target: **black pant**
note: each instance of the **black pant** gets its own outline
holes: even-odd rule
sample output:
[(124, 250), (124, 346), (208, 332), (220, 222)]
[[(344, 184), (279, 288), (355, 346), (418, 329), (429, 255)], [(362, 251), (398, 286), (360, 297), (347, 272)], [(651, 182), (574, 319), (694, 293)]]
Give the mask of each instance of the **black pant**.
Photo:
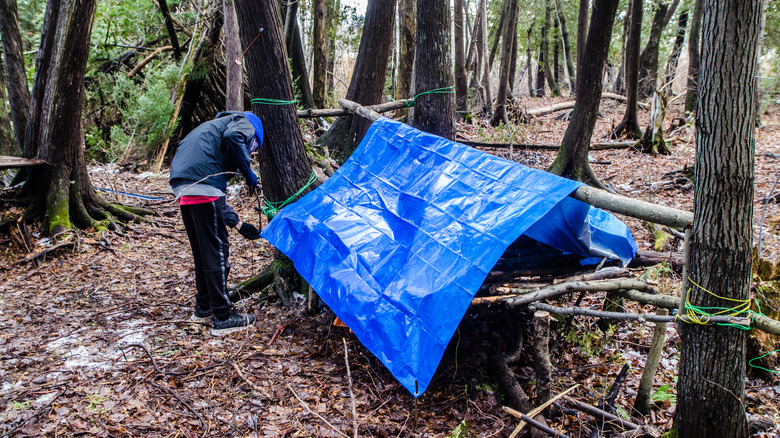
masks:
[(194, 258), (196, 290), (196, 301), (200, 308), (205, 310), (210, 308), (218, 319), (226, 319), (232, 306), (227, 293), (227, 278), (231, 267), (228, 261), (229, 251), (228, 235), (224, 219), (216, 204), (218, 202), (225, 202), (223, 197), (215, 201), (207, 203), (180, 206), (183, 220)]

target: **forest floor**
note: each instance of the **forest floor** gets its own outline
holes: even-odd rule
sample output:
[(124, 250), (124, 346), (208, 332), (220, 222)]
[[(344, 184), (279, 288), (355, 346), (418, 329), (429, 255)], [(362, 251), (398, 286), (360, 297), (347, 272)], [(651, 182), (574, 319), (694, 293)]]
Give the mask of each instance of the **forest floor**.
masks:
[[(0, 239), (0, 436), (117, 436), (420, 437), (507, 437), (518, 422), (500, 408), (506, 403), (484, 364), (506, 346), (502, 306), (472, 306), (450, 344), (426, 393), (416, 401), (346, 328), (334, 327), (332, 312), (307, 317), (299, 308), (285, 309), (277, 300), (254, 296), (239, 304), (259, 318), (255, 329), (225, 337), (210, 337), (206, 326), (189, 322), (193, 298), (194, 278), (189, 246), (164, 174), (120, 172), (108, 165), (94, 165), (90, 169), (95, 186), (164, 199), (150, 202), (108, 193), (103, 195), (119, 202), (153, 207), (158, 213), (150, 223), (134, 224), (122, 233), (82, 234), (75, 247), (55, 252), (31, 263), (19, 261), (52, 245), (31, 227), (28, 239), (21, 224)], [(616, 404), (617, 412), (662, 432), (669, 428), (674, 410), (679, 338), (673, 324), (669, 324), (664, 352), (656, 379), (652, 412), (643, 418), (631, 410), (654, 326), (646, 323), (621, 323), (601, 332), (593, 318), (577, 317), (568, 333), (556, 333), (552, 345), (553, 395), (578, 384), (571, 397), (593, 405), (607, 392), (624, 363), (632, 366)], [(666, 136), (676, 138), (671, 155), (651, 157), (629, 149), (590, 152), (596, 174), (625, 196), (692, 211), (693, 189), (680, 171), (693, 165), (694, 146), (691, 129), (684, 127)], [(755, 241), (761, 236), (763, 258), (780, 261), (780, 205), (762, 200), (777, 193), (777, 164), (780, 159), (780, 116), (776, 110), (763, 114), (764, 127), (757, 129)], [(780, 431), (780, 387), (775, 379), (748, 378), (746, 407), (750, 420), (766, 420), (757, 437), (777, 436)], [(262, 241), (247, 242), (231, 231), (231, 284), (256, 274), (271, 261), (272, 248)], [(567, 124), (554, 113), (514, 130), (514, 143), (555, 143), (561, 140)], [(551, 409), (549, 421), (554, 428), (572, 437), (589, 436), (594, 419), (558, 404)], [(623, 105), (606, 100), (592, 141), (602, 142), (623, 115)], [(508, 134), (480, 124), (459, 124), (459, 138), (475, 141), (507, 142)], [(650, 277), (663, 292), (674, 293), (680, 277), (665, 267), (633, 269), (631, 275)], [(513, 159), (535, 168), (545, 168), (556, 155), (553, 151), (514, 150)], [(529, 349), (513, 370), (531, 398), (535, 402), (532, 360)], [(656, 246), (654, 234), (639, 221), (625, 217), (641, 250)], [(257, 218), (251, 200), (233, 195), (229, 201), (246, 218)], [(566, 99), (524, 99), (527, 108), (536, 108)], [(604, 296), (591, 293), (581, 306), (599, 308)], [(672, 238), (656, 250), (680, 251), (680, 243)], [(682, 114), (679, 104), (673, 104), (667, 121)], [(485, 150), (509, 158), (509, 150)], [(608, 436), (619, 432), (607, 425)], [(650, 313), (652, 307), (631, 310)], [(640, 110), (643, 125), (648, 114)]]

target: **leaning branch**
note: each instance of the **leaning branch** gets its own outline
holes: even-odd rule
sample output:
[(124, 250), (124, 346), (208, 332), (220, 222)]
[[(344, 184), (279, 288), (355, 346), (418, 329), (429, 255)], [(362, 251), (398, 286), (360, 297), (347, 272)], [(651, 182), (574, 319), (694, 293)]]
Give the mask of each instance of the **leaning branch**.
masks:
[[(588, 291), (615, 291), (629, 289), (648, 291), (654, 291), (646, 282), (635, 280), (599, 280), (597, 281), (573, 281), (547, 287), (538, 290), (533, 292), (517, 296), (506, 300), (506, 303), (511, 306), (518, 306), (530, 304), (540, 300), (553, 298), (577, 292)], [(524, 292), (520, 289), (502, 288), (502, 292), (517, 293)]]
[[(569, 196), (604, 210), (606, 210), (678, 229), (684, 229), (693, 223), (693, 213), (609, 193), (583, 184)], [(352, 101), (344, 99), (337, 100), (341, 106), (350, 112), (374, 121), (378, 120), (382, 115), (368, 107), (364, 107)]]
[(174, 49), (173, 46), (165, 46), (157, 48), (150, 54), (136, 65), (127, 75), (128, 78), (132, 78), (138, 73), (158, 55), (162, 53), (171, 51)]
[[(350, 115), (354, 113), (347, 109), (307, 109), (297, 111), (297, 117), (302, 118), (329, 117), (336, 117)], [(406, 100), (400, 100), (376, 105), (366, 106), (364, 107), (372, 110), (377, 113), (383, 113), (409, 107), (414, 105), (413, 100), (408, 99)]]

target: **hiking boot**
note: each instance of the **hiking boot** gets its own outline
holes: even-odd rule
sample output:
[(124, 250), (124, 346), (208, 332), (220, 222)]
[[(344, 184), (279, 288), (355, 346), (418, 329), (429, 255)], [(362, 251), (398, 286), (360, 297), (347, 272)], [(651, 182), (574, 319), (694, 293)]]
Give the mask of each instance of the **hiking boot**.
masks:
[(211, 309), (202, 309), (196, 302), (192, 316), (190, 317), (190, 321), (202, 323), (207, 323), (212, 317), (213, 313)]
[(231, 310), (227, 319), (223, 320), (218, 319), (216, 315), (212, 316), (212, 327), (211, 334), (215, 336), (220, 336), (247, 329), (252, 326), (253, 326), (256, 319), (252, 314), (241, 314), (237, 313), (233, 310)]

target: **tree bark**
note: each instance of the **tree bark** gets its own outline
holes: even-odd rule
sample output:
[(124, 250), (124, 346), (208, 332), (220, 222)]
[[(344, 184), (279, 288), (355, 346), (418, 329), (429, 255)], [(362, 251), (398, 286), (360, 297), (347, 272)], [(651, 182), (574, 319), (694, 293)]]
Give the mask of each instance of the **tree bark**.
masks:
[(25, 143), (25, 133), (28, 122), (28, 113), (30, 109), (30, 94), (28, 87), (23, 54), (21, 36), (18, 25), (18, 17), (16, 0), (0, 0), (0, 35), (2, 42), (5, 77), (5, 86), (7, 87), (11, 118), (14, 130), (14, 135), (21, 149)]
[(298, 92), (300, 100), (300, 104), (302, 108), (311, 108), (315, 107), (311, 86), (309, 80), (308, 68), (306, 64), (306, 57), (302, 41), (300, 29), (298, 22), (298, 1), (288, 3), (285, 26), (285, 36), (286, 46), (289, 54), (293, 81), (293, 85)]
[(159, 7), (164, 19), (165, 24), (174, 53), (174, 57), (178, 62), (180, 60), (182, 55), (178, 40), (176, 31), (166, 0), (157, 0)]
[(454, 9), (454, 38), (455, 42), (454, 71), (455, 83), (456, 105), (456, 111), (459, 117), (465, 116), (468, 109), (468, 80), (466, 68), (465, 51), (465, 31), (464, 24), (465, 0), (455, 0)]
[(396, 99), (406, 99), (411, 97), (412, 83), (412, 73), (414, 60), (415, 46), (416, 22), (416, 4), (417, 0), (399, 0), (399, 27), (400, 31), (399, 40), (399, 62), (398, 85)]
[(543, 19), (540, 31), (540, 39), (538, 57), (537, 71), (535, 85), (535, 97), (543, 97), (545, 94), (545, 79), (548, 53), (547, 34), (549, 26), (549, 8), (546, 0), (545, 1), (545, 18)]
[[(693, 287), (685, 294), (693, 305), (705, 308), (736, 306), (734, 300), (750, 300), (752, 235), (755, 134), (755, 76), (757, 72), (757, 48), (762, 0), (704, 0), (700, 81), (701, 91), (698, 97), (698, 108), (705, 109), (696, 113), (696, 147), (694, 203), (694, 220), (690, 245), (690, 277)], [(687, 325), (679, 331), (682, 341), (678, 387), (678, 403), (675, 426), (680, 437), (744, 437), (748, 435), (744, 404), (746, 332), (728, 327)]]
[(531, 37), (535, 23), (536, 19), (534, 18), (531, 24), (528, 29), (527, 34), (526, 64), (526, 69), (528, 90), (531, 97), (535, 95), (534, 78), (532, 67), (532, 58)]
[(480, 3), (480, 37), (481, 63), (482, 71), (478, 73), (481, 74), (481, 78), (480, 82), (483, 94), (483, 111), (485, 115), (489, 117), (492, 112), (492, 92), (490, 82), (490, 67), (488, 59), (487, 44), (488, 27), (487, 26), (487, 0), (482, 0)]
[(504, 23), (505, 23), (507, 14), (508, 14), (506, 1), (502, 1), (502, 10), (497, 24), (493, 30), (494, 39), (490, 47), (489, 62), (489, 70), (492, 70), (494, 63), (496, 55), (498, 51), (499, 44), (503, 36)]
[(643, 9), (643, 0), (632, 0), (631, 13), (631, 20), (628, 38), (626, 43), (625, 60), (625, 81), (627, 98), (626, 111), (622, 120), (610, 135), (614, 138), (627, 137), (627, 138), (638, 139), (642, 137), (642, 131), (638, 123), (637, 111), (638, 91), (639, 55)]
[(9, 108), (7, 103), (5, 77), (2, 73), (4, 69), (2, 60), (0, 60), (0, 155), (5, 156), (13, 156), (17, 157), (21, 155), (21, 149), (14, 135), (9, 114)]
[(645, 99), (651, 96), (656, 88), (658, 72), (660, 41), (665, 25), (669, 22), (665, 20), (670, 7), (668, 3), (662, 1), (656, 4), (656, 8), (647, 44), (642, 51), (639, 60), (639, 72), (638, 95), (640, 99)]
[(234, 0), (223, 0), (224, 33), (225, 37), (226, 79), (225, 93), (226, 99), (225, 110), (243, 111), (244, 107), (243, 66), (243, 62), (241, 55), (242, 50), (239, 38), (238, 24), (237, 19)]
[(312, 45), (313, 47), (313, 61), (312, 86), (314, 105), (318, 108), (327, 108), (327, 97), (327, 38), (326, 26), (327, 22), (327, 4), (326, 0), (314, 0)]
[[(584, 61), (584, 52), (588, 35), (588, 6), (591, 0), (579, 0), (578, 20), (577, 39), (577, 57), (576, 64), (577, 72), (575, 78), (579, 80), (580, 74), (580, 69)], [(575, 90), (578, 86), (578, 81), (575, 80)]]
[(602, 92), (603, 72), (606, 62), (612, 29), (619, 0), (595, 0), (583, 58), (589, 60), (578, 67), (577, 87), (578, 97), (558, 154), (548, 170), (553, 173), (601, 187), (601, 185), (590, 166), (587, 157), (589, 146), (595, 124)]
[(663, 81), (663, 92), (668, 95), (673, 94), (673, 83), (677, 73), (677, 68), (679, 63), (679, 59), (685, 38), (689, 12), (686, 8), (685, 10), (681, 11), (678, 20), (677, 32), (672, 51), (668, 60)]
[(685, 114), (690, 115), (696, 113), (699, 68), (700, 58), (700, 43), (702, 23), (703, 5), (703, 0), (695, 0), (691, 23), (688, 45), (688, 67), (687, 88), (685, 108)]
[(505, 11), (508, 13), (504, 20), (504, 29), (501, 59), (499, 83), (496, 101), (496, 105), (490, 123), (494, 127), (503, 122), (509, 124), (507, 116), (506, 107), (509, 87), (510, 75), (509, 75), (511, 66), (514, 31), (517, 25), (518, 9), (518, 0), (505, 0)]
[[(84, 84), (90, 37), (96, 4), (96, 0), (73, 0), (67, 1), (51, 0), (47, 6), (39, 53), (39, 66), (47, 66), (45, 74), (40, 72), (36, 77), (36, 86), (42, 87), (33, 91), (33, 105), (38, 115), (36, 120), (28, 125), (27, 141), (32, 155), (50, 164), (32, 168), (19, 196), (31, 196), (31, 201), (24, 214), (30, 219), (41, 220), (45, 229), (52, 235), (74, 227), (85, 228), (114, 227), (112, 214), (124, 220), (138, 218), (129, 209), (111, 205), (101, 200), (95, 193), (87, 172), (82, 129), (82, 113), (85, 99)], [(106, 223), (100, 224), (95, 220), (108, 219)], [(36, 128), (34, 135), (30, 135), (29, 128)]]
[(414, 86), (417, 99), (409, 115), (410, 125), (422, 131), (434, 134), (452, 140), (455, 133), (455, 108), (453, 93), (433, 94), (421, 94), (429, 91), (453, 86), (452, 61), (450, 57), (450, 9), (448, 0), (417, 0), (417, 20), (418, 26), (415, 44), (416, 48), (414, 66)]
[(340, 4), (340, 0), (327, 0), (327, 5), (328, 9), (327, 14), (328, 20), (328, 42), (327, 87), (331, 98), (335, 98), (334, 75), (336, 38), (337, 32), (340, 22), (339, 18)]
[(543, 31), (543, 40), (544, 64), (544, 75), (551, 90), (552, 96), (560, 96), (560, 90), (557, 82), (554, 77), (552, 65), (549, 54), (548, 47), (549, 41), (547, 32), (549, 32), (551, 19), (551, 10), (549, 0), (545, 0), (545, 28)]
[(572, 54), (569, 31), (565, 15), (560, 6), (560, 0), (556, 0), (556, 13), (560, 26), (561, 38), (566, 66), (569, 77), (569, 88), (572, 95), (576, 95), (576, 73), (573, 59), (572, 58)]
[[(370, 0), (367, 8), (364, 25), (363, 32), (355, 66), (347, 93), (346, 98), (363, 105), (370, 105), (380, 103), (385, 84), (385, 74), (389, 59), (391, 45), (387, 43), (392, 37), (396, 0)], [(329, 148), (333, 158), (340, 162), (346, 161), (362, 139), (371, 122), (358, 117), (347, 116), (337, 120), (325, 135), (321, 145)]]

